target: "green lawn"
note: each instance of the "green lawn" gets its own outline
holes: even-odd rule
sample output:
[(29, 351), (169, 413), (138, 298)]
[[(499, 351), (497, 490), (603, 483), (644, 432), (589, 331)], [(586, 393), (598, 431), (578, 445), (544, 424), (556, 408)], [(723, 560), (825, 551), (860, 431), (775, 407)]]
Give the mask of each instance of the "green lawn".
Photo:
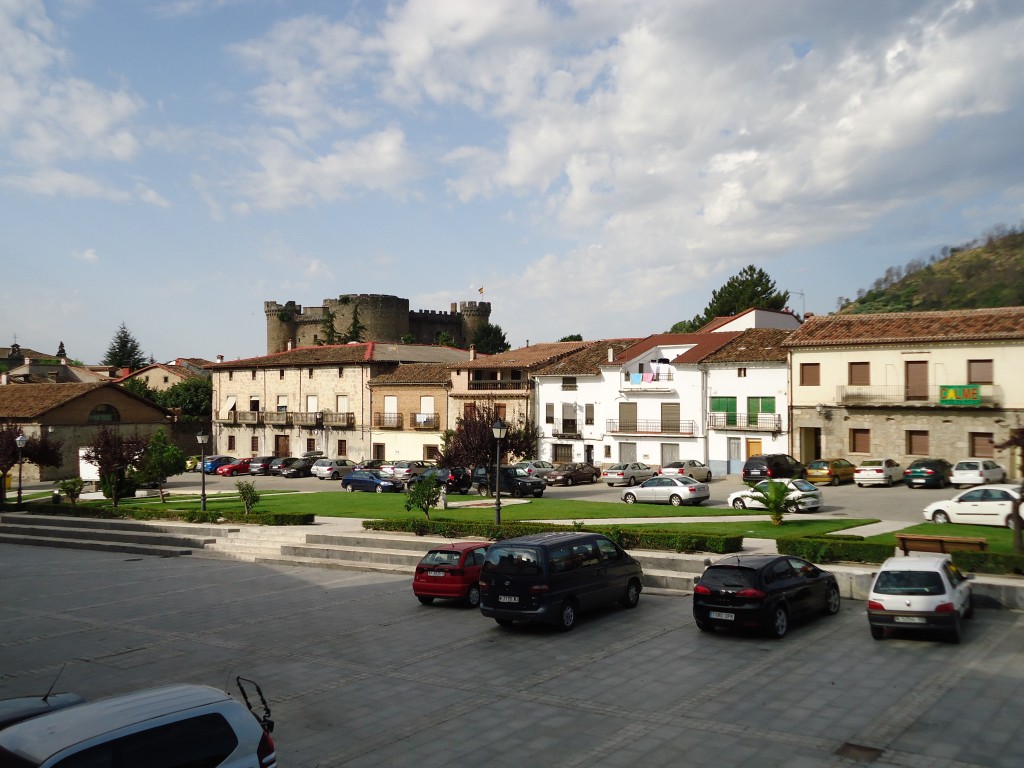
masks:
[[(990, 526), (947, 524), (939, 524), (924, 522), (919, 524), (909, 526), (898, 532), (911, 534), (930, 535), (957, 536), (975, 538), (985, 538), (988, 542), (989, 551), (1002, 554), (1013, 554), (1013, 532), (1006, 528)], [(894, 534), (890, 533), (868, 538), (869, 541), (897, 546), (897, 542)]]

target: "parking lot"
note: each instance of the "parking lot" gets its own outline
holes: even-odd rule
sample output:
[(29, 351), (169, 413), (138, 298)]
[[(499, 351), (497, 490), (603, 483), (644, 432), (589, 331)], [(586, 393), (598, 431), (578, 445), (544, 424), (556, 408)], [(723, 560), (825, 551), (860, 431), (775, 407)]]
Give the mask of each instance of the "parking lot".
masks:
[[(413, 598), (408, 577), (188, 558), (159, 558), (0, 545), (0, 697), (44, 692), (67, 663), (57, 688), (95, 697), (174, 681), (206, 683), (224, 689), (238, 674), (258, 680), (272, 703), (280, 766), (787, 766), (884, 765), (907, 766), (1019, 766), (1024, 758), (1024, 729), (1017, 704), (1024, 677), (1024, 614), (979, 609), (959, 646), (916, 635), (876, 642), (869, 635), (863, 603), (847, 602), (838, 615), (795, 626), (784, 640), (696, 631), (689, 597), (645, 595), (635, 612), (617, 608), (584, 618), (569, 635), (541, 627), (500, 628), (474, 611), (442, 603), (423, 607)], [(924, 498), (924, 493), (894, 489), (881, 493)]]

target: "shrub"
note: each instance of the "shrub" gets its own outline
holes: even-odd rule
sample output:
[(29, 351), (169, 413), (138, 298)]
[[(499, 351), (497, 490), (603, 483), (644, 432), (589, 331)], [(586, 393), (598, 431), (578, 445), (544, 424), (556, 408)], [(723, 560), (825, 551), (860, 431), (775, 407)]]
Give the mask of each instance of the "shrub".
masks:
[(86, 483), (79, 477), (75, 477), (57, 482), (58, 491), (68, 499), (73, 506), (77, 501), (84, 489)]
[(779, 554), (794, 555), (815, 563), (828, 563), (845, 561), (852, 562), (880, 563), (894, 554), (894, 546), (865, 541), (862, 537), (844, 536), (833, 536), (780, 538), (775, 541)]
[(235, 483), (236, 488), (243, 503), (245, 514), (249, 515), (260, 500), (260, 495), (256, 490), (254, 483), (240, 480)]
[(1024, 575), (1024, 556), (1015, 554), (1005, 554), (989, 552), (958, 551), (951, 554), (953, 561), (962, 569), (966, 571), (997, 574), (1015, 574)]

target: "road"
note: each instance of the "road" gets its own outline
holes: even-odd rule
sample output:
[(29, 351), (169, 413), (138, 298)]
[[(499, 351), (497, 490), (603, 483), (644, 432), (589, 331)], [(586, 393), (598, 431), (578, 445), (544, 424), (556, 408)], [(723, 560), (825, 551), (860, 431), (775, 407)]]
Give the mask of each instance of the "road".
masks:
[(407, 577), (190, 558), (154, 558), (0, 544), (0, 698), (44, 692), (67, 663), (57, 687), (93, 698), (171, 682), (203, 682), (223, 689), (239, 674), (257, 680), (268, 696), (276, 723), (274, 735), (282, 768), (470, 765), (619, 768), (779, 766), (806, 768), (871, 764), (912, 768), (1017, 768), (1024, 760), (1024, 730), (1017, 705), (1024, 680), (1024, 613), (978, 609), (959, 646), (916, 635), (875, 642), (869, 634), (863, 603), (846, 602), (838, 615), (796, 625), (781, 642), (754, 636), (699, 632), (693, 624), (689, 596), (645, 595), (634, 612), (616, 608), (585, 617), (568, 635), (543, 627), (501, 628), (474, 611), (443, 603), (423, 607), (414, 599)]

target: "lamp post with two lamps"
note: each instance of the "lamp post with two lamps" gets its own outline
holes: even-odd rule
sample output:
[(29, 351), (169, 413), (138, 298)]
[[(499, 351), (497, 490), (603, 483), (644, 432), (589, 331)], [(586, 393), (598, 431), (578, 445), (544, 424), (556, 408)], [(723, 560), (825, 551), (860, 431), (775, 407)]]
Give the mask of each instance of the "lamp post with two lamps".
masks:
[(495, 485), (495, 525), (500, 526), (501, 521), (500, 480), (500, 470), (501, 440), (505, 438), (508, 428), (504, 421), (499, 417), (494, 422), (492, 426), (492, 431), (496, 441), (496, 462)]
[(205, 447), (210, 436), (201, 430), (196, 437), (201, 450), (201, 458), (199, 466), (199, 470), (201, 474), (201, 510), (205, 512), (207, 508), (205, 476)]
[(28, 439), (22, 432), (14, 439), (18, 449), (18, 465), (19, 469), (18, 476), (17, 508), (21, 510), (22, 502), (22, 451), (27, 443)]

